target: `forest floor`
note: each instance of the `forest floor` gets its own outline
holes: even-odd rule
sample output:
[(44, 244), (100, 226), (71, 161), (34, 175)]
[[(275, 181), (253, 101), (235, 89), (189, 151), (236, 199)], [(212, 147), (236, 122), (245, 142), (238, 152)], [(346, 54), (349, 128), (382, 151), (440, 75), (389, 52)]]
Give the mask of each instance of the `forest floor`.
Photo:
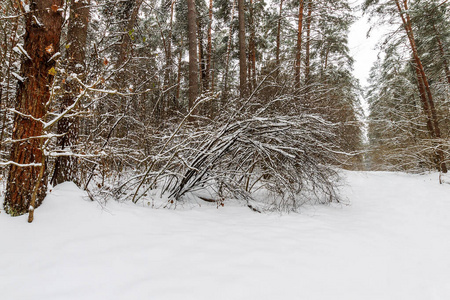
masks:
[(1, 299), (21, 300), (102, 299), (164, 299), (227, 300), (247, 299), (364, 300), (372, 299), (413, 300), (450, 299), (450, 187), (449, 183), (439, 184), (437, 174), (420, 175), (380, 172), (348, 172), (344, 173), (347, 183), (342, 189), (346, 204), (336, 204), (324, 206), (305, 206), (300, 213), (281, 215), (277, 213), (259, 214), (239, 205), (184, 207), (173, 210), (144, 207), (126, 203), (109, 202), (105, 207), (91, 201), (71, 183), (65, 183), (54, 188), (41, 207), (36, 210), (35, 220), (31, 225), (26, 222), (26, 216), (12, 218), (0, 211), (0, 287)]

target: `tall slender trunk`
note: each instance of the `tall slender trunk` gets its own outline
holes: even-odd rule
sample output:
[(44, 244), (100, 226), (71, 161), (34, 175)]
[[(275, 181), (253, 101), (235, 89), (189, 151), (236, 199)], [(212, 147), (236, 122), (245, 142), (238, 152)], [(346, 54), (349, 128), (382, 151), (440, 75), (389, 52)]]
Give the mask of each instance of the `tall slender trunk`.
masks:
[(183, 38), (181, 38), (180, 45), (179, 55), (178, 60), (178, 64), (177, 79), (176, 98), (176, 103), (178, 104), (180, 96), (180, 92), (181, 88), (180, 83), (181, 85), (181, 75), (182, 77), (181, 69), (182, 63), (183, 45)]
[(117, 61), (116, 66), (118, 67), (124, 63), (129, 56), (131, 49), (130, 49), (132, 41), (132, 34), (137, 18), (140, 8), (142, 4), (143, 0), (125, 0), (132, 3), (130, 4), (131, 10), (126, 10), (123, 19), (127, 21), (125, 29), (122, 35), (122, 40), (119, 46), (119, 52)]
[(46, 194), (47, 180), (44, 175), (40, 181), (41, 164), (44, 156), (40, 137), (43, 133), (43, 123), (38, 120), (45, 118), (47, 111), (47, 104), (50, 98), (50, 90), (54, 77), (55, 60), (50, 58), (59, 51), (59, 43), (63, 18), (59, 9), (63, 6), (63, 0), (35, 0), (30, 3), (30, 13), (25, 15), (25, 24), (24, 47), (27, 54), (21, 66), (21, 76), (28, 79), (19, 82), (16, 97), (15, 113), (12, 140), (15, 141), (12, 146), (10, 160), (14, 163), (10, 166), (4, 203), (5, 211), (12, 215), (21, 215), (34, 208), (29, 207), (35, 189), (36, 195), (35, 208), (40, 205)]
[(433, 25), (433, 27), (438, 44), (438, 46), (442, 59), (444, 70), (446, 75), (447, 81), (449, 84), (450, 86), (450, 68), (447, 60), (446, 57), (442, 41), (439, 36), (441, 36), (440, 35), (435, 25)]
[(206, 74), (206, 64), (203, 41), (203, 25), (201, 21), (201, 18), (197, 18), (197, 28), (198, 36), (197, 34), (198, 42), (198, 57), (199, 69), (200, 77), (202, 85), (202, 91), (206, 91), (208, 87), (207, 77)]
[(299, 7), (298, 23), (297, 36), (296, 58), (295, 63), (295, 82), (296, 88), (300, 88), (300, 74), (301, 58), (302, 38), (303, 20), (304, 0), (300, 0)]
[[(68, 46), (66, 53), (67, 69), (69, 74), (73, 73), (77, 74), (79, 78), (83, 79), (85, 72), (85, 60), (87, 32), (88, 26), (90, 0), (71, 2), (70, 13), (67, 36)], [(58, 123), (57, 134), (65, 134), (57, 139), (57, 146), (60, 151), (71, 151), (71, 148), (76, 145), (78, 138), (79, 122), (79, 118), (74, 117), (62, 118)], [(51, 182), (54, 185), (67, 181), (77, 181), (78, 161), (76, 157), (72, 156), (60, 156), (56, 158), (53, 176)], [(61, 110), (63, 111), (74, 103), (79, 88), (77, 83), (73, 80), (67, 80), (64, 86), (65, 92), (63, 98)]]
[(188, 10), (188, 23), (189, 55), (189, 92), (188, 90), (189, 98), (189, 110), (193, 107), (198, 95), (198, 69), (197, 46), (197, 17), (195, 4), (195, 0), (187, 0)]
[[(426, 74), (418, 53), (412, 27), (410, 16), (408, 12), (408, 4), (407, 0), (403, 0), (403, 9), (400, 0), (395, 0), (396, 5), (405, 30), (407, 34), (415, 64), (419, 91), (425, 112), (426, 115), (432, 124), (432, 128), (428, 125), (428, 129), (433, 131), (429, 134), (432, 138), (441, 139), (441, 134), (437, 114), (432, 94)], [(447, 167), (445, 163), (445, 155), (439, 144), (436, 151), (438, 163), (437, 161), (437, 169), (447, 174)]]
[[(206, 73), (206, 89), (210, 89), (210, 83), (212, 83), (211, 73), (212, 63), (212, 31), (213, 11), (213, 0), (209, 0), (209, 20), (208, 24), (207, 43), (207, 52)], [(212, 86), (211, 89), (212, 91)]]
[[(175, 0), (172, 0), (170, 10), (169, 31), (167, 37), (167, 48), (165, 52), (166, 62), (164, 77), (164, 84), (165, 88), (169, 88), (173, 83), (173, 70), (172, 47), (172, 40), (174, 9)], [(174, 99), (174, 95), (171, 91), (167, 97), (165, 109), (163, 107), (163, 111), (166, 110), (170, 111), (174, 109), (173, 101)]]
[(305, 83), (308, 85), (310, 82), (310, 52), (311, 36), (311, 32), (312, 12), (313, 9), (312, 4), (313, 4), (312, 0), (309, 0), (308, 3), (307, 7), (308, 13), (307, 11), (306, 28), (306, 37), (305, 64)]
[(226, 58), (225, 67), (224, 82), (223, 95), (222, 100), (226, 99), (228, 95), (228, 83), (229, 67), (229, 63), (231, 51), (232, 39), (232, 27), (235, 11), (235, 5), (237, 0), (232, 0), (233, 2), (230, 20), (230, 25), (228, 37), (228, 42), (227, 47)]
[(248, 76), (249, 80), (249, 87), (250, 91), (254, 88), (256, 87), (256, 38), (254, 18), (253, 4), (253, 0), (250, 0), (249, 11), (249, 27), (250, 31), (249, 48), (249, 72)]
[(240, 95), (243, 99), (248, 95), (247, 79), (247, 74), (246, 53), (246, 49), (245, 26), (245, 7), (244, 0), (238, 0), (238, 8), (239, 30), (239, 53), (240, 75)]
[(279, 16), (277, 24), (277, 28), (276, 47), (276, 67), (279, 68), (280, 66), (280, 57), (281, 39), (281, 26), (282, 14), (282, 10), (283, 0), (280, 0), (279, 15)]

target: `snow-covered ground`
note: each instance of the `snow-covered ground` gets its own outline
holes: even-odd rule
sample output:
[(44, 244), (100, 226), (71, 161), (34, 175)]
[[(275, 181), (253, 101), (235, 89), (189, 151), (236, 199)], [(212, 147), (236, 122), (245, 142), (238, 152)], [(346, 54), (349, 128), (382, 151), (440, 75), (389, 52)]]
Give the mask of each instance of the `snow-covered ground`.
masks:
[(259, 299), (324, 299), (366, 300), (371, 299), (416, 300), (450, 299), (450, 184), (438, 185), (437, 174), (415, 175), (383, 173), (345, 172), (348, 184), (342, 191), (352, 205), (340, 205), (305, 207), (299, 215), (259, 214), (240, 206), (183, 208), (175, 210), (155, 209), (128, 204), (110, 203), (104, 208), (88, 199), (72, 184), (66, 183), (56, 187), (36, 212), (34, 223), (28, 224), (25, 217), (10, 218), (2, 211), (0, 215), (0, 299), (30, 299), (36, 300), (67, 299), (209, 299)]

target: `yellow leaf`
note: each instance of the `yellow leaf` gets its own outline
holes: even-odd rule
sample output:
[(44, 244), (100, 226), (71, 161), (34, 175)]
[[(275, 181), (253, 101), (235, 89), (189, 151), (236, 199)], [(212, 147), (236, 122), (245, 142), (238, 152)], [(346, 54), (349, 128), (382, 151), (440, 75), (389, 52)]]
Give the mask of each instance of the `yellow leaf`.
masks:
[(57, 72), (53, 66), (48, 72), (49, 75), (50, 73), (50, 75), (54, 76), (58, 73)]

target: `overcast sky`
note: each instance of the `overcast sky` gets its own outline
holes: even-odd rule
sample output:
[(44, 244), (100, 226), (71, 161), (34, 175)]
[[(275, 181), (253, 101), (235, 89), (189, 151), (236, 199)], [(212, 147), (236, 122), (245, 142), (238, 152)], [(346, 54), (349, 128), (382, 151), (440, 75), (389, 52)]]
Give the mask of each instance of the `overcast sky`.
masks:
[[(366, 37), (368, 30), (369, 32), (370, 26), (367, 16), (362, 16), (362, 14), (359, 10), (356, 14), (359, 20), (354, 23), (350, 29), (349, 40), (350, 53), (355, 60), (354, 67), (354, 76), (359, 79), (361, 84), (363, 87), (367, 85), (367, 81), (370, 69), (377, 58), (378, 50), (375, 49), (377, 42), (382, 38), (382, 33), (378, 30), (372, 30), (370, 36), (371, 37)], [(355, 7), (362, 3), (365, 0), (354, 0), (351, 4)]]

